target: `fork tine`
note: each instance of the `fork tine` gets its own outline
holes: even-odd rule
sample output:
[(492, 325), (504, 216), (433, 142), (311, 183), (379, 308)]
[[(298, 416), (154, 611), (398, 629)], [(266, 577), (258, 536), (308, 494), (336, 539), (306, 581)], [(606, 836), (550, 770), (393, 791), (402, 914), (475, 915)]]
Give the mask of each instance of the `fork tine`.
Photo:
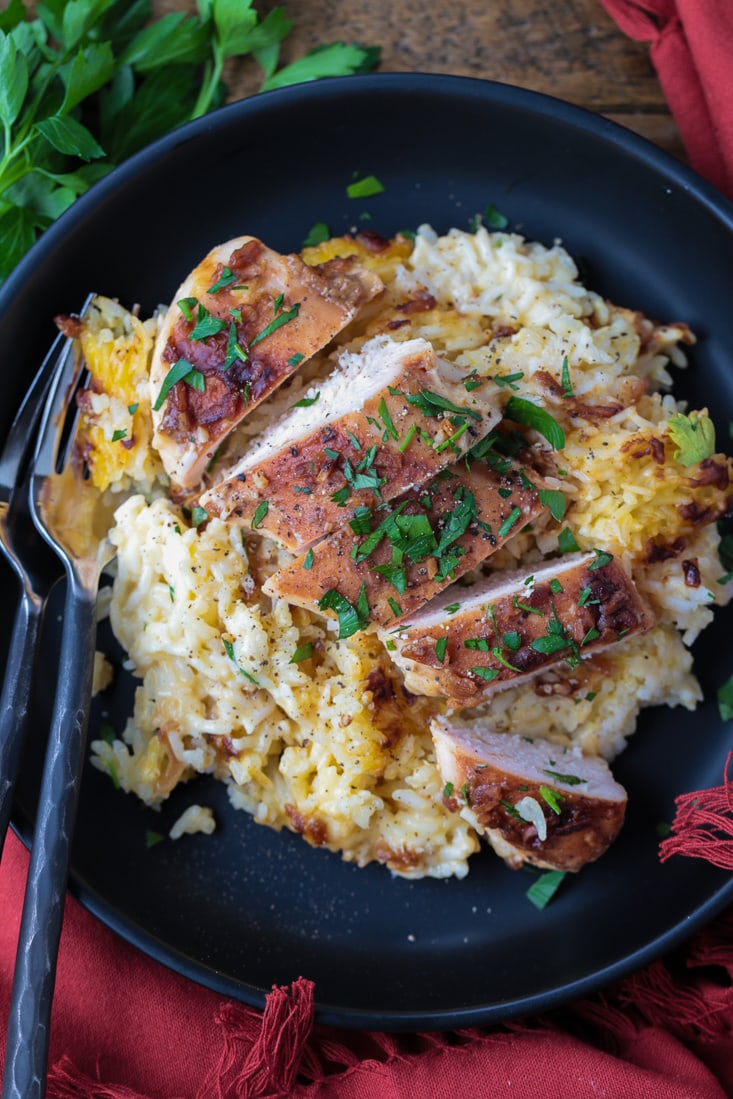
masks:
[(14, 486), (21, 475), (35, 445), (35, 433), (43, 411), (46, 396), (51, 384), (60, 351), (66, 339), (62, 333), (58, 333), (30, 386), (14, 419), (5, 441), (0, 459), (0, 493), (3, 493), (7, 502)]

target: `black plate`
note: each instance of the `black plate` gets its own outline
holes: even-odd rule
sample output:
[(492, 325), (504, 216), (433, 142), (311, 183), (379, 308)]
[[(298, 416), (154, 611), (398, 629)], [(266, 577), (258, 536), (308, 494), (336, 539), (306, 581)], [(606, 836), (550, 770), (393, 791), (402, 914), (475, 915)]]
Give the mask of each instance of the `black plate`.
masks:
[[(53, 314), (78, 307), (90, 289), (141, 304), (145, 313), (170, 298), (181, 278), (213, 244), (243, 232), (260, 236), (275, 249), (296, 251), (313, 222), (325, 219), (336, 233), (364, 224), (385, 234), (429, 220), (438, 230), (468, 226), (470, 216), (492, 202), (526, 235), (549, 244), (558, 236), (580, 261), (590, 287), (662, 320), (685, 319), (701, 338), (680, 392), (713, 409), (722, 439), (733, 413), (733, 344), (730, 339), (733, 208), (693, 174), (637, 137), (597, 117), (545, 97), (501, 85), (437, 76), (380, 75), (304, 86), (239, 103), (183, 129), (130, 161), (98, 186), (51, 229), (6, 285), (0, 297), (0, 323), (6, 424), (51, 334)], [(304, 975), (315, 980), (320, 1021), (347, 1026), (401, 1029), (458, 1026), (536, 1011), (591, 991), (657, 956), (733, 900), (731, 878), (698, 860), (678, 858), (659, 864), (655, 825), (672, 819), (676, 794), (720, 783), (732, 731), (718, 720), (714, 691), (730, 674), (730, 614), (723, 612), (697, 648), (697, 665), (707, 700), (695, 713), (660, 709), (647, 713), (615, 772), (631, 793), (628, 821), (618, 842), (598, 864), (567, 883), (542, 913), (524, 898), (531, 877), (509, 871), (490, 852), (474, 858), (467, 880), (405, 882), (376, 865), (360, 871), (288, 834), (274, 834), (229, 808), (223, 787), (203, 779), (177, 792), (160, 817), (112, 788), (108, 779), (87, 766), (73, 857), (72, 890), (91, 911), (141, 949), (213, 990), (259, 1005), (270, 986)], [(193, 800), (215, 806), (218, 833), (145, 849), (145, 828), (163, 830)], [(47, 711), (41, 704), (17, 799), (15, 825), (28, 839)], [(377, 174), (386, 193), (364, 201), (347, 200), (345, 189), (354, 172)], [(129, 684), (121, 681), (109, 709), (119, 729), (129, 706)], [(6, 572), (3, 598), (10, 607), (14, 583)], [(52, 638), (43, 667), (54, 666)]]

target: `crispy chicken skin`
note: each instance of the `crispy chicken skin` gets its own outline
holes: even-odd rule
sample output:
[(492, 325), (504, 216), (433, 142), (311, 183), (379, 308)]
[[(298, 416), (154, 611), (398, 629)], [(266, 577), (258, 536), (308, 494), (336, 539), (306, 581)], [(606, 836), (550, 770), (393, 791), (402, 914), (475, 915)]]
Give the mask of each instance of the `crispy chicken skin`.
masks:
[[(244, 236), (229, 241), (212, 250), (181, 285), (163, 321), (155, 347), (151, 371), (151, 395), (158, 408), (154, 411), (155, 443), (170, 479), (183, 490), (195, 489), (218, 446), (242, 418), (286, 380), (305, 361), (330, 342), (384, 286), (374, 273), (361, 268), (354, 258), (335, 259), (311, 268), (296, 255), (280, 255), (252, 237)], [(203, 376), (202, 389), (180, 379), (160, 403), (157, 399), (171, 368), (182, 359)]]
[[(358, 353), (344, 352), (332, 374), (309, 393), (310, 406), (293, 408), (262, 434), (225, 479), (202, 495), (201, 503), (210, 515), (259, 529), (293, 552), (301, 551), (352, 519), (357, 508), (375, 508), (432, 477), (489, 432), (501, 416), (497, 395), (489, 390), (467, 393), (460, 380), (466, 375), (436, 357), (431, 345), (421, 338), (399, 343), (383, 335), (368, 341)], [(449, 403), (449, 411), (435, 401)]]
[(653, 624), (653, 616), (642, 601), (633, 582), (618, 558), (594, 550), (544, 562), (534, 570), (497, 574), (488, 581), (466, 588), (454, 587), (402, 623), (399, 630), (389, 635), (395, 641), (392, 657), (404, 673), (407, 688), (413, 692), (448, 698), (455, 706), (476, 706), (497, 689), (509, 687), (564, 661), (575, 667), (581, 660), (631, 634), (642, 632)]
[[(301, 556), (266, 581), (263, 591), (314, 611), (329, 588), (337, 591), (355, 605), (363, 583), (366, 587), (370, 621), (383, 625), (394, 624), (426, 603), (456, 579), (473, 568), (500, 547), (544, 509), (537, 494), (543, 483), (534, 473), (531, 480), (519, 466), (497, 473), (484, 461), (472, 461), (468, 470), (466, 460), (452, 464), (434, 479), (396, 499), (392, 506), (376, 513), (362, 529), (356, 519), (357, 533), (347, 523), (315, 546), (310, 554)], [(380, 530), (382, 537), (370, 552)], [(396, 555), (402, 564), (391, 566)]]
[(623, 824), (627, 799), (626, 791), (613, 778), (605, 760), (583, 756), (578, 748), (567, 749), (539, 738), (529, 739), (517, 734), (494, 733), (477, 723), (461, 723), (453, 719), (439, 717), (430, 721), (439, 771), (445, 784), (444, 801), (453, 811), (468, 806), (480, 831), (496, 851), (514, 869), (528, 862), (537, 867), (575, 872), (602, 855), (617, 836)]

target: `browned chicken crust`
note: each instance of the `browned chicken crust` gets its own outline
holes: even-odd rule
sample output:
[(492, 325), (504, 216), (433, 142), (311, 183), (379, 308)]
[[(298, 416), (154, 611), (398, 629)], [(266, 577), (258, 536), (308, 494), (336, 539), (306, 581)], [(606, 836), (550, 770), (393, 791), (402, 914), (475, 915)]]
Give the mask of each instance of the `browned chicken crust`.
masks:
[(284, 598), (292, 604), (314, 610), (327, 591), (336, 590), (354, 605), (364, 584), (371, 621), (383, 626), (400, 622), (490, 555), (544, 510), (538, 494), (544, 483), (532, 472), (532, 480), (520, 466), (497, 472), (484, 461), (456, 462), (424, 485), (396, 499), (390, 507), (354, 521), (343, 526), (265, 582), (264, 593)]
[[(194, 489), (220, 443), (242, 419), (316, 352), (327, 345), (383, 287), (377, 275), (360, 267), (355, 257), (335, 259), (311, 268), (296, 255), (280, 255), (252, 237), (238, 237), (211, 251), (180, 287), (166, 315), (155, 348), (151, 373), (151, 394), (159, 407), (154, 411), (155, 444), (174, 484), (184, 489)], [(204, 378), (193, 385), (195, 373), (176, 382), (161, 402), (160, 396), (170, 369), (183, 361)]]
[(618, 835), (623, 824), (627, 800), (626, 791), (613, 778), (604, 759), (583, 757), (579, 750), (564, 751), (562, 747), (539, 738), (530, 739), (520, 735), (493, 733), (477, 723), (467, 725), (437, 717), (431, 723), (439, 770), (445, 783), (444, 799), (448, 807), (456, 811), (468, 805), (482, 834), (513, 869), (527, 863), (543, 868), (575, 872), (602, 855)]
[(574, 667), (591, 654), (631, 634), (642, 632), (653, 624), (653, 617), (619, 559), (598, 550), (545, 562), (532, 573), (525, 571), (496, 575), (486, 582), (467, 589), (454, 588), (422, 611), (403, 621), (394, 635), (395, 649), (392, 656), (404, 672), (407, 688), (417, 693), (446, 697), (455, 705), (476, 706), (495, 690), (511, 686), (563, 661)]

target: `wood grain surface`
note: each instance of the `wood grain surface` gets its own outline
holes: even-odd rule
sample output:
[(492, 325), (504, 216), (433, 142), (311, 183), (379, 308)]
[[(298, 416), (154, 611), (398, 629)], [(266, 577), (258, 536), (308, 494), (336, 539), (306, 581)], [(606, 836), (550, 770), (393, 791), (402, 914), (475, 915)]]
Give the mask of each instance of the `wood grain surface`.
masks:
[[(597, 0), (358, 0), (280, 0), (294, 25), (282, 48), (282, 62), (292, 61), (314, 46), (336, 40), (381, 46), (380, 71), (415, 71), (464, 75), (509, 83), (546, 93), (598, 112), (638, 132), (684, 160), (684, 151), (645, 46), (625, 37)], [(256, 62), (246, 60), (228, 67), (227, 78), (231, 100), (250, 95), (259, 90), (260, 76)], [(181, 0), (153, 0), (156, 13), (181, 8)], [(256, 0), (256, 8), (263, 16), (277, 4), (274, 0)]]

